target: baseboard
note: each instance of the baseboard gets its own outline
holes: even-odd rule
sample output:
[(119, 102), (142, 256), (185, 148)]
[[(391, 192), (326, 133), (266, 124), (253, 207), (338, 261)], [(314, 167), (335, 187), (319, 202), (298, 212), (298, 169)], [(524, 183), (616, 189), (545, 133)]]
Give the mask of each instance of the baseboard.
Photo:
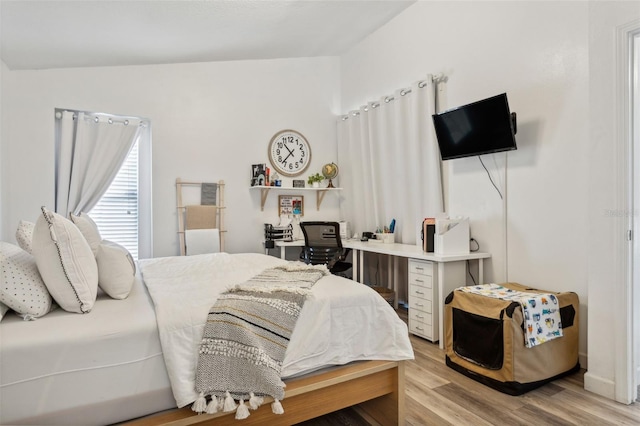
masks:
[(611, 380), (600, 377), (587, 371), (584, 376), (584, 386), (585, 390), (589, 391), (602, 396), (610, 399), (615, 400), (615, 382)]
[(583, 353), (578, 353), (580, 366), (583, 369), (588, 370), (588, 359), (587, 355)]

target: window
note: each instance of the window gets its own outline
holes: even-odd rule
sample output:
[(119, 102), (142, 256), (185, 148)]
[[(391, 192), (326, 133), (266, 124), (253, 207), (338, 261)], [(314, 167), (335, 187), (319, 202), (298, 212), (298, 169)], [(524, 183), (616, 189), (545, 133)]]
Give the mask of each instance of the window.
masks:
[(127, 248), (135, 259), (152, 257), (151, 169), (151, 123), (146, 119), (146, 124), (118, 173), (107, 191), (93, 209), (88, 213), (98, 226), (103, 239), (111, 240)]
[[(88, 213), (98, 226), (103, 239), (113, 241), (127, 248), (135, 259), (152, 257), (152, 221), (151, 188), (151, 124), (148, 119), (136, 118), (141, 124), (133, 145), (115, 177), (106, 192), (94, 207)], [(71, 117), (69, 113), (73, 113), (73, 122), (77, 124), (76, 120), (81, 111), (55, 108), (56, 170), (56, 192), (59, 184), (63, 189), (66, 182), (58, 182), (58, 171), (62, 141), (63, 137), (70, 137), (70, 131), (75, 135), (76, 128), (63, 130), (62, 121), (66, 119), (67, 125)], [(85, 116), (95, 120), (107, 118), (109, 122), (125, 122), (135, 117), (88, 112), (82, 112)]]
[(139, 192), (138, 166), (139, 162), (139, 139), (135, 143), (109, 188), (92, 210), (88, 213), (98, 226), (103, 239), (113, 241), (127, 248), (135, 260), (138, 258), (139, 212), (138, 214)]

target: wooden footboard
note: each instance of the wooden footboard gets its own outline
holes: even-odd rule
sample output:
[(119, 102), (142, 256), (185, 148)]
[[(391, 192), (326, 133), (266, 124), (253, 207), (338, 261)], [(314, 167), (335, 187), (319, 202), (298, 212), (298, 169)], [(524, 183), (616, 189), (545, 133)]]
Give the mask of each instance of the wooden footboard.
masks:
[(252, 411), (249, 418), (239, 421), (234, 418), (235, 413), (196, 414), (188, 407), (173, 411), (150, 416), (127, 423), (132, 426), (167, 425), (179, 426), (194, 425), (232, 425), (237, 426), (259, 425), (282, 426), (291, 425), (307, 420), (344, 408), (357, 405), (359, 410), (382, 425), (404, 425), (404, 361), (364, 361), (333, 368), (317, 373), (286, 381), (285, 396), (282, 403), (285, 413), (281, 415), (274, 415), (271, 410), (272, 398), (265, 398), (265, 402), (258, 410)]

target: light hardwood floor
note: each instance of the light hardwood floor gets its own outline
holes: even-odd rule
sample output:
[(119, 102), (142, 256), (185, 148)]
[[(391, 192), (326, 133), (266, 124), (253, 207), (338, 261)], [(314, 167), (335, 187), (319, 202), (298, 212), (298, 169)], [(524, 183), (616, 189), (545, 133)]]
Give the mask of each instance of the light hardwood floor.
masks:
[[(406, 425), (414, 426), (433, 425), (471, 425), (475, 426), (488, 425), (534, 425), (538, 426), (563, 425), (599, 426), (604, 425), (640, 425), (640, 402), (629, 405), (620, 404), (584, 390), (583, 385), (584, 370), (553, 382), (520, 396), (512, 396), (501, 393), (479, 383), (453, 370), (446, 366), (444, 353), (438, 345), (411, 335), (411, 340), (415, 354), (415, 360), (408, 362), (405, 369), (406, 383)], [(407, 315), (400, 312), (401, 317)]]

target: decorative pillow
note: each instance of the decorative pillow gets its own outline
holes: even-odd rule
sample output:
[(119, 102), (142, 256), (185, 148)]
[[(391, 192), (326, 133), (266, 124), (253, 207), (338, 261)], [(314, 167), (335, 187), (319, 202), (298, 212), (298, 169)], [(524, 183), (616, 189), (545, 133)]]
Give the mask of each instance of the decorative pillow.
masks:
[(102, 240), (97, 224), (93, 220), (92, 218), (85, 213), (80, 213), (80, 215), (70, 214), (71, 220), (78, 228), (81, 232), (84, 237), (89, 244), (95, 257), (98, 247)]
[(16, 233), (15, 237), (19, 247), (28, 253), (32, 255), (32, 239), (33, 231), (35, 224), (31, 222), (20, 220)]
[(128, 250), (124, 247), (114, 242), (103, 240), (97, 250), (96, 258), (98, 269), (98, 281), (99, 287), (111, 297), (115, 299), (125, 299), (129, 294), (132, 288), (135, 278), (136, 268), (134, 260)]
[(97, 297), (98, 275), (96, 260), (89, 245), (78, 228), (69, 220), (42, 207), (42, 214), (38, 219), (34, 228), (33, 241), (33, 253), (40, 273), (49, 292), (61, 308), (69, 312), (88, 313), (92, 308)]
[(52, 309), (52, 299), (39, 273), (34, 257), (17, 246), (6, 242), (0, 242), (0, 279), (1, 283), (0, 292), (0, 301), (19, 314), (28, 315), (35, 318), (45, 315)]
[(9, 307), (0, 302), (0, 322), (4, 316), (9, 309)]

